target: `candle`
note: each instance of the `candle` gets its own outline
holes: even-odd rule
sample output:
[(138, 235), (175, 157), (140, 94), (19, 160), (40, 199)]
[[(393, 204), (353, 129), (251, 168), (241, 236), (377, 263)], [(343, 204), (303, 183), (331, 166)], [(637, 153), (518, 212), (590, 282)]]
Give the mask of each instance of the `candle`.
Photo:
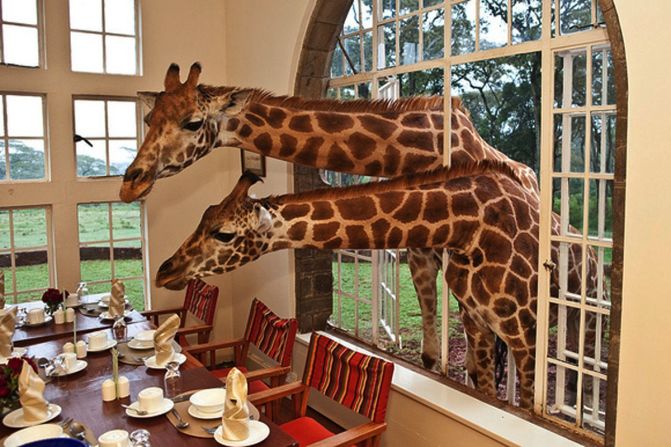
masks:
[(112, 401), (116, 399), (116, 394), (115, 385), (114, 381), (110, 379), (106, 379), (102, 384), (102, 397), (105, 402)]
[(63, 310), (59, 308), (53, 314), (55, 324), (63, 324), (65, 321), (65, 314)]
[(76, 348), (76, 352), (77, 358), (81, 359), (86, 357), (87, 355), (87, 347), (86, 343), (82, 340), (78, 341), (77, 341), (75, 346)]
[(74, 322), (75, 316), (75, 312), (73, 308), (67, 308), (65, 312), (65, 322), (68, 323)]
[(75, 346), (73, 343), (69, 342), (68, 342), (63, 345), (63, 353), (74, 353), (75, 351)]
[(113, 382), (115, 386), (115, 392), (116, 396), (119, 396), (119, 377), (118, 356), (119, 352), (116, 348), (112, 348), (112, 360), (113, 366), (112, 364), (113, 372)]
[(119, 376), (118, 383), (118, 398), (124, 398), (129, 396), (130, 394), (130, 386), (128, 378), (124, 376)]

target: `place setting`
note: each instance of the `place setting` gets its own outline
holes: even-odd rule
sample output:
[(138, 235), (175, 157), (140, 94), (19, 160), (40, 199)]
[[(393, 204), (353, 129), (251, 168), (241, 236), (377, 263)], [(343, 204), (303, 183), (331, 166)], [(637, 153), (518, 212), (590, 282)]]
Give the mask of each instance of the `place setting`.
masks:
[(0, 309), (0, 365), (3, 365), (7, 364), (10, 358), (22, 357), (27, 352), (27, 348), (14, 347), (12, 341), (17, 324), (17, 306), (13, 306), (7, 309)]

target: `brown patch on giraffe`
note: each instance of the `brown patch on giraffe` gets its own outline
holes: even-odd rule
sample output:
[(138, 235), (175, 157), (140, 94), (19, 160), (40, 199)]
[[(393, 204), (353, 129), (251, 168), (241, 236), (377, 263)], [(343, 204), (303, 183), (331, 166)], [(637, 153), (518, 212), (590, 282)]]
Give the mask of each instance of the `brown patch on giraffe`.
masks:
[(514, 241), (514, 248), (517, 253), (521, 256), (526, 259), (533, 259), (536, 250), (538, 245), (536, 241), (530, 234), (526, 233), (521, 233), (517, 235)]
[(313, 129), (311, 121), (311, 117), (307, 114), (293, 116), (289, 122), (289, 128), (295, 131), (299, 132), (308, 133), (313, 131)]
[(419, 192), (410, 192), (407, 196), (404, 202), (400, 208), (391, 216), (404, 224), (412, 221), (416, 219), (421, 211), (423, 194)]
[(339, 211), (342, 218), (348, 220), (360, 221), (370, 219), (376, 215), (376, 210), (375, 203), (371, 197), (359, 197), (357, 198), (341, 199), (334, 202)]
[(264, 121), (257, 116), (251, 113), (245, 113), (245, 118), (254, 125), (258, 127), (262, 126), (264, 125)]
[(361, 249), (370, 247), (370, 243), (369, 238), (365, 231), (363, 226), (359, 225), (350, 225), (345, 228), (347, 236), (349, 240), (349, 245), (353, 248), (357, 248)]
[(342, 238), (338, 237), (324, 243), (324, 249), (337, 249), (341, 247), (342, 243)]
[(188, 145), (186, 151), (187, 157), (191, 158), (195, 150), (195, 144), (192, 143)]
[(433, 238), (433, 245), (436, 246), (444, 245), (449, 235), (450, 231), (450, 226), (446, 224), (439, 227), (434, 233)]
[(482, 275), (472, 275), (471, 278), (471, 286), (470, 288), (471, 292), (480, 304), (484, 305), (488, 305), (490, 300), (490, 294), (485, 285), (481, 276)]
[(500, 327), (502, 332), (506, 335), (517, 335), (518, 333), (519, 323), (516, 317), (512, 317), (500, 323)]
[(355, 132), (344, 142), (349, 148), (351, 152), (356, 159), (361, 160), (367, 158), (375, 151), (376, 143), (373, 139), (359, 132)]
[(253, 141), (254, 144), (259, 151), (264, 154), (268, 154), (272, 148), (272, 143), (273, 145), (272, 139), (269, 133), (265, 132), (256, 137)]
[(310, 218), (315, 221), (321, 220), (325, 220), (333, 218), (334, 214), (333, 208), (329, 202), (325, 201), (317, 201), (312, 204), (313, 208), (313, 212)]
[(337, 144), (333, 144), (330, 149), (328, 155), (328, 164), (336, 171), (348, 171), (354, 168), (355, 164), (351, 161), (348, 154)]
[(319, 127), (328, 133), (337, 133), (353, 127), (353, 119), (347, 114), (331, 112), (317, 112), (315, 114)]
[(396, 227), (395, 227), (393, 228), (392, 228), (388, 235), (387, 242), (388, 246), (391, 248), (395, 248), (399, 246), (401, 241), (403, 237), (403, 232), (400, 228)]
[(308, 214), (310, 210), (310, 206), (307, 204), (288, 204), (281, 210), (281, 214), (285, 220), (290, 220), (302, 217)]
[(470, 216), (477, 217), (479, 213), (479, 206), (478, 204), (471, 194), (465, 193), (459, 193), (453, 195), (450, 200), (451, 204), (452, 212), (454, 216)]
[(451, 115), (451, 128), (452, 130), (456, 130), (459, 129), (460, 126), (456, 115), (454, 111), (453, 111)]
[(228, 120), (226, 124), (226, 130), (230, 132), (232, 132), (236, 130), (240, 123), (240, 119), (233, 117)]
[(455, 221), (452, 226), (452, 230), (449, 236), (448, 245), (452, 246), (465, 247), (471, 243), (475, 232), (480, 226), (479, 222), (475, 221), (465, 221)]
[(511, 199), (512, 205), (514, 209), (517, 227), (521, 230), (526, 230), (530, 229), (533, 222), (530, 215), (530, 209), (529, 204), (519, 199), (513, 197)]
[(282, 109), (276, 108), (271, 108), (266, 118), (267, 123), (272, 127), (277, 129), (281, 128), (287, 115)]
[(257, 102), (254, 102), (249, 104), (248, 108), (249, 112), (250, 112), (264, 119), (267, 119), (268, 113), (268, 107), (262, 104)]
[(506, 272), (506, 268), (495, 266), (486, 266), (478, 271), (477, 276), (482, 278), (484, 284), (488, 291), (492, 292), (500, 290), (502, 281), (504, 276)]
[(501, 318), (506, 318), (510, 317), (516, 313), (517, 309), (517, 304), (510, 299), (501, 297), (495, 300), (493, 309), (496, 314)]
[(420, 128), (425, 129), (429, 127), (429, 120), (425, 113), (409, 113), (402, 118), (401, 123), (403, 126), (413, 128)]
[(467, 148), (474, 158), (479, 159), (484, 158), (484, 152), (480, 143), (480, 142), (475, 139), (473, 135), (470, 131), (466, 129), (462, 129), (460, 133), (463, 144), (465, 148)]
[(397, 127), (395, 123), (372, 115), (364, 115), (359, 117), (359, 120), (364, 128), (368, 131), (386, 140), (393, 134)]
[(249, 137), (252, 133), (253, 131), (251, 127), (247, 124), (243, 124), (243, 125), (238, 132), (238, 133), (241, 137), (245, 138)]
[(327, 241), (335, 237), (340, 227), (340, 222), (330, 222), (326, 223), (315, 224), (313, 228), (313, 239), (316, 241)]
[(177, 156), (177, 162), (181, 164), (182, 163), (184, 162), (185, 158), (185, 154), (183, 153), (179, 153)]
[(447, 219), (449, 215), (448, 210), (448, 204), (446, 195), (443, 192), (431, 191), (426, 194), (426, 199), (423, 214), (423, 219), (430, 223), (435, 223)]
[(292, 225), (287, 232), (288, 237), (293, 240), (301, 240), (304, 238), (307, 228), (307, 222), (299, 222)]
[(533, 272), (527, 261), (522, 257), (516, 254), (515, 254), (511, 262), (510, 269), (515, 272), (522, 277), (528, 277)]
[(536, 322), (536, 318), (528, 309), (524, 308), (519, 310), (518, 316), (520, 321), (521, 326), (526, 329), (529, 328), (535, 328)]
[(520, 306), (524, 306), (527, 304), (529, 297), (529, 292), (527, 283), (523, 281), (516, 276), (512, 274), (508, 274), (505, 280), (504, 289), (506, 294), (515, 297)]
[(419, 225), (414, 227), (408, 231), (407, 244), (408, 247), (415, 247), (422, 248), (427, 246), (427, 243), (429, 234), (429, 230), (425, 225)]
[(288, 157), (292, 155), (296, 152), (297, 148), (298, 140), (294, 137), (290, 135), (286, 134), (280, 134), (280, 146), (279, 155), (282, 157)]
[(405, 147), (413, 147), (430, 152), (434, 152), (434, 144), (432, 132), (424, 131), (417, 131), (403, 130), (396, 140)]
[(475, 193), (476, 197), (482, 202), (484, 203), (504, 195), (500, 189), (498, 183), (489, 176), (478, 176), (478, 182), (476, 182)]
[(512, 208), (506, 199), (502, 197), (502, 199), (485, 207), (483, 221), (488, 225), (495, 227), (503, 232), (512, 239), (517, 233), (517, 227)]
[(471, 265), (476, 268), (480, 266), (484, 261), (484, 254), (480, 248), (476, 248), (472, 251), (471, 258)]
[(441, 114), (437, 114), (433, 113), (435, 114), (431, 114), (431, 120), (433, 124), (433, 127), (437, 130), (443, 130), (444, 122), (443, 115)]
[(389, 231), (390, 225), (385, 219), (378, 219), (371, 225), (373, 236), (374, 245), (376, 248), (380, 248), (384, 246), (387, 232)]
[(470, 131), (474, 131), (473, 125), (472, 124), (470, 120), (466, 115), (462, 113), (463, 114), (459, 114), (459, 119), (461, 123), (462, 126), (470, 130)]
[(380, 176), (382, 173), (383, 166), (382, 165), (379, 161), (376, 160), (366, 165), (365, 168), (366, 175), (373, 176)]
[(378, 195), (379, 204), (381, 209), (385, 214), (389, 214), (400, 206), (405, 196), (405, 193), (401, 191), (390, 191)]
[(479, 247), (486, 247), (485, 255), (488, 262), (492, 262), (502, 264), (507, 263), (512, 254), (512, 245), (510, 241), (498, 233), (485, 228), (480, 234), (479, 243)]
[(400, 164), (401, 160), (401, 154), (399, 150), (393, 145), (388, 145), (383, 158), (384, 166), (384, 173), (389, 176), (394, 175), (398, 173), (398, 168)]
[(307, 140), (301, 151), (296, 155), (295, 159), (298, 163), (311, 166), (314, 165), (317, 158), (319, 148), (321, 147), (324, 142), (324, 138), (320, 137), (311, 137), (307, 139)]
[(425, 170), (435, 164), (438, 160), (437, 156), (414, 154), (410, 153), (406, 155), (403, 168), (401, 173), (413, 173), (419, 171)]

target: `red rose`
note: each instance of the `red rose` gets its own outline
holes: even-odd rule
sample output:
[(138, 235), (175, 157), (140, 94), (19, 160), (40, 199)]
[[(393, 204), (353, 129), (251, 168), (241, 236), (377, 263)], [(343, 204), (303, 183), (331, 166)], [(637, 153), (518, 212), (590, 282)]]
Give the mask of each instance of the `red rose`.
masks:
[(6, 397), (10, 395), (11, 391), (7, 385), (6, 379), (5, 379), (4, 375), (0, 375), (0, 398), (2, 398)]
[(8, 367), (14, 375), (18, 375), (20, 374), (23, 367), (23, 358), (15, 357), (11, 357), (8, 361), (7, 365)]
[(42, 301), (48, 305), (54, 306), (63, 302), (63, 295), (58, 289), (52, 288), (48, 288), (44, 293), (42, 297)]

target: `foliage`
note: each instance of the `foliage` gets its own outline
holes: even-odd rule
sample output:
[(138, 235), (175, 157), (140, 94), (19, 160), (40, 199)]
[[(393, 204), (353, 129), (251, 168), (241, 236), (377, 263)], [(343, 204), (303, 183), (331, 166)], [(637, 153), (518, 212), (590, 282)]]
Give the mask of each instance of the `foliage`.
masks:
[(18, 407), (19, 391), (18, 381), (23, 365), (25, 359), (37, 374), (38, 368), (32, 358), (27, 357), (23, 357), (13, 357), (9, 359), (6, 365), (0, 366), (0, 409), (10, 409)]

